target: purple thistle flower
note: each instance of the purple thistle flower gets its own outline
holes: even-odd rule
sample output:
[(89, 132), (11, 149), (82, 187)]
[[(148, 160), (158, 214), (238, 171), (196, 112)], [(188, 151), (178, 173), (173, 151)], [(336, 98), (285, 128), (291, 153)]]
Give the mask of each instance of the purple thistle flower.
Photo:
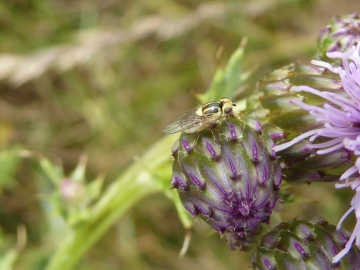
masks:
[(336, 230), (336, 228), (320, 217), (314, 217), (309, 219), (295, 220), (281, 223), (262, 237), (260, 245), (254, 250), (251, 260), (254, 269), (258, 270), (285, 269), (309, 269), (330, 270), (337, 269), (356, 270), (360, 269), (360, 250), (354, 245), (352, 245), (347, 255), (341, 262), (336, 263), (332, 263), (333, 256), (338, 253), (349, 239), (350, 233), (344, 230)]
[(317, 49), (316, 59), (338, 64), (341, 63), (341, 60), (327, 57), (327, 52), (344, 52), (356, 45), (359, 40), (360, 36), (360, 16), (356, 13), (347, 15), (334, 17), (325, 28), (321, 30), (318, 36)]
[(206, 221), (211, 227), (227, 238), (228, 243), (231, 249), (247, 249), (255, 237), (260, 232), (261, 224), (269, 222), (270, 215), (278, 199), (278, 193), (282, 179), (282, 173), (280, 165), (272, 149), (274, 145), (273, 141), (266, 133), (262, 133), (259, 124), (252, 127), (243, 121), (236, 118), (230, 117), (216, 126), (193, 134), (183, 133), (172, 149), (173, 154), (173, 174), (171, 180), (172, 187), (176, 189), (185, 208), (195, 217), (199, 217)]
[(335, 152), (341, 149), (346, 149), (350, 151), (356, 160), (353, 165), (342, 174), (339, 179), (345, 183), (336, 184), (336, 188), (349, 187), (356, 192), (351, 202), (351, 207), (342, 217), (337, 227), (339, 229), (344, 219), (353, 211), (355, 212), (357, 223), (344, 249), (337, 254), (333, 259), (334, 263), (339, 261), (349, 250), (356, 239), (356, 245), (360, 246), (360, 140), (360, 56), (359, 54), (360, 44), (344, 52), (333, 52), (327, 53), (328, 58), (339, 59), (342, 61), (342, 66), (333, 66), (323, 61), (313, 60), (311, 64), (322, 67), (339, 76), (341, 81), (340, 89), (337, 93), (317, 90), (308, 86), (294, 86), (289, 90), (292, 92), (305, 92), (313, 94), (326, 100), (322, 108), (320, 107), (307, 104), (305, 100), (291, 100), (292, 103), (307, 111), (321, 124), (318, 128), (309, 131), (301, 135), (286, 143), (275, 146), (274, 151), (279, 152), (307, 138), (309, 142), (308, 147), (317, 150), (316, 154), (322, 155)]

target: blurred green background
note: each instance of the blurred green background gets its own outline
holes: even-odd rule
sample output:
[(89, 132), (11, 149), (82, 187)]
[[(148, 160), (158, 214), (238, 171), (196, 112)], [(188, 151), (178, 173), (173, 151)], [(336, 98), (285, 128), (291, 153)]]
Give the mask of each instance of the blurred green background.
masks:
[[(197, 105), (194, 93), (203, 93), (209, 86), (217, 67), (224, 66), (244, 36), (248, 38), (243, 69), (255, 71), (246, 87), (253, 89), (258, 79), (271, 70), (293, 62), (308, 64), (315, 52), (317, 33), (336, 15), (349, 14), (360, 10), (360, 1), (307, 0), (197, 1), (193, 0), (175, 1), (154, 0), (120, 1), (54, 1), (36, 0), (32, 1), (1, 1), (0, 6), (0, 255), (15, 247), (21, 253), (13, 269), (43, 269), (63, 239), (49, 229), (51, 221), (45, 194), (50, 185), (41, 174), (35, 160), (19, 158), (18, 151), (23, 149), (41, 154), (56, 164), (62, 164), (65, 175), (74, 169), (84, 154), (88, 159), (86, 179), (92, 179), (104, 174), (106, 187), (162, 136), (163, 126), (174, 117)], [(185, 235), (173, 204), (161, 194), (146, 198), (124, 216), (87, 252), (74, 269), (247, 269), (249, 253), (229, 251), (225, 242), (202, 221), (195, 219), (189, 250), (183, 259), (178, 258)], [(290, 187), (288, 193), (303, 198), (285, 206), (279, 206), (281, 220), (286, 220), (300, 216), (321, 215), (335, 225), (349, 204), (352, 193), (333, 189), (333, 184), (314, 184)], [(19, 243), (25, 230), (27, 236), (26, 243)], [(350, 220), (347, 225), (350, 230), (352, 225)]]

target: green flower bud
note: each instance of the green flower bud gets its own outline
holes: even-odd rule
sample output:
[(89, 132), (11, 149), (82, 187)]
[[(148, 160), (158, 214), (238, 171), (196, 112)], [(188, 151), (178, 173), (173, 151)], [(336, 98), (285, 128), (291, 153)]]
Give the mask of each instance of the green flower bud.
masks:
[(342, 16), (338, 16), (334, 17), (331, 21), (325, 28), (320, 31), (318, 38), (317, 50), (316, 59), (322, 60), (331, 63), (340, 63), (342, 62), (338, 59), (329, 58), (326, 54), (329, 52), (344, 52), (348, 50), (357, 45), (360, 40), (360, 18), (358, 14), (354, 13), (349, 15)]
[(332, 263), (333, 257), (342, 250), (350, 237), (350, 233), (343, 230), (336, 230), (336, 227), (330, 224), (320, 217), (316, 217), (310, 219), (298, 220), (282, 223), (262, 237), (261, 244), (257, 247), (252, 256), (251, 262), (254, 270), (287, 269), (302, 270), (327, 270), (337, 269), (356, 270), (360, 269), (360, 249), (354, 245), (342, 260), (336, 263)]
[(324, 104), (324, 100), (318, 96), (308, 92), (294, 92), (290, 89), (295, 86), (305, 85), (320, 91), (342, 94), (340, 80), (338, 76), (325, 70), (321, 67), (292, 64), (272, 72), (263, 79), (259, 81), (256, 94), (249, 98), (249, 117), (259, 120), (262, 124), (265, 131), (279, 144), (289, 141), (297, 137), (299, 138), (299, 142), (278, 152), (277, 154), (282, 162), (283, 168), (284, 180), (292, 182), (337, 181), (339, 177), (351, 164), (351, 157), (348, 149), (341, 149), (337, 151), (320, 155), (315, 155), (318, 149), (309, 147), (309, 140), (301, 140), (301, 135), (305, 135), (309, 132), (318, 128), (322, 124), (311, 114), (298, 105), (301, 101), (306, 100), (306, 104), (320, 107)]

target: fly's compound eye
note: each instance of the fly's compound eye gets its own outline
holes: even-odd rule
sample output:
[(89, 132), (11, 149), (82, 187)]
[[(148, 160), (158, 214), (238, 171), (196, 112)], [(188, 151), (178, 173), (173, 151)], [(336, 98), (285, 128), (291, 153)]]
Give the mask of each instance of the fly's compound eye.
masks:
[(233, 107), (237, 105), (235, 104), (234, 100), (231, 100), (227, 98), (222, 98), (220, 101), (220, 103), (222, 107), (222, 112), (224, 116), (231, 115), (229, 114), (233, 114)]
[(232, 113), (233, 111), (232, 107), (227, 107), (223, 108), (223, 111), (225, 115), (228, 115)]

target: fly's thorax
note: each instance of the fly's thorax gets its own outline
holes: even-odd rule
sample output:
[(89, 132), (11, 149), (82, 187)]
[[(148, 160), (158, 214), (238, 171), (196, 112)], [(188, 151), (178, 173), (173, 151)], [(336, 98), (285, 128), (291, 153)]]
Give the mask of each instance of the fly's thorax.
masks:
[(202, 116), (206, 117), (207, 118), (220, 117), (222, 114), (222, 107), (220, 103), (218, 102), (211, 102), (207, 103), (201, 107), (202, 112)]
[(209, 102), (200, 107), (196, 112), (197, 115), (202, 117), (203, 118), (203, 122), (202, 123), (203, 127), (206, 127), (216, 123), (219, 118), (223, 115), (222, 108), (221, 104), (218, 102)]

